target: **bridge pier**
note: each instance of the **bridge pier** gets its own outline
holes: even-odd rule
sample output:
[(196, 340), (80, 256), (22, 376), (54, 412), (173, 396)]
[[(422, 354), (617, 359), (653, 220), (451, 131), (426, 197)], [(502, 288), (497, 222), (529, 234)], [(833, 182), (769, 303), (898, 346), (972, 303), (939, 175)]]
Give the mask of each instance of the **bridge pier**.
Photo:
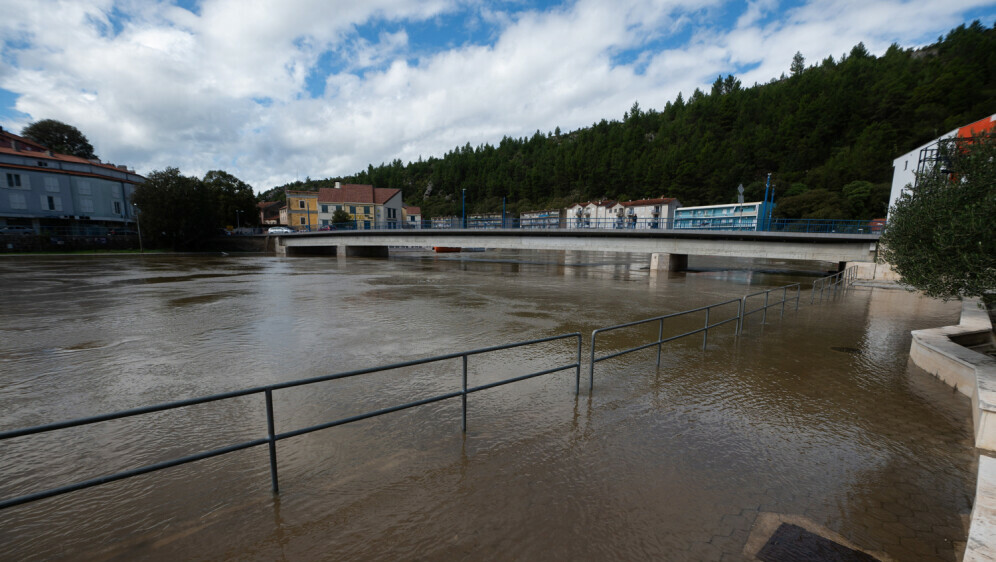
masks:
[(340, 245), (335, 247), (337, 256), (344, 257), (361, 257), (384, 258), (389, 257), (389, 251), (387, 246), (356, 246)]
[(652, 253), (651, 256), (650, 272), (663, 271), (683, 271), (687, 269), (688, 261), (688, 254), (661, 253)]

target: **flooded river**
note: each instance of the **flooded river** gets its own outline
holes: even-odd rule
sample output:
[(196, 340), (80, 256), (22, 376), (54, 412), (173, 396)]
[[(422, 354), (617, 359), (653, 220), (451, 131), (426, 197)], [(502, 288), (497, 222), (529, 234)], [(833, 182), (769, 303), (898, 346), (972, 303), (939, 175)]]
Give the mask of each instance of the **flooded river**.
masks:
[[(901, 560), (954, 560), (974, 494), (975, 464), (968, 399), (908, 364), (909, 330), (956, 323), (960, 307), (891, 288), (856, 287), (836, 302), (787, 308), (784, 316), (753, 317), (739, 338), (730, 324), (710, 332), (706, 351), (697, 336), (666, 344), (659, 369), (652, 349), (597, 364), (594, 392), (588, 393), (587, 361), (591, 330), (711, 304), (786, 283), (812, 281), (821, 266), (742, 260), (691, 259), (689, 273), (650, 275), (647, 255), (498, 251), (443, 255), (405, 250), (386, 260), (244, 256), (8, 257), (0, 260), (0, 431), (257, 386), (574, 332), (585, 334), (581, 394), (575, 396), (573, 369), (469, 395), (467, 431), (462, 433), (459, 397), (278, 442), (280, 495), (271, 494), (267, 447), (249, 449), (0, 511), (0, 559), (195, 560), (409, 559), (612, 560), (743, 560), (752, 529), (771, 516), (826, 530), (860, 547)], [(266, 410), (262, 396), (256, 395), (0, 442), (0, 500), (266, 436)], [(457, 359), (273, 392), (277, 433), (461, 389), (461, 361)], [(469, 357), (469, 385), (474, 386), (575, 362), (576, 342), (569, 340)], [(599, 355), (644, 343), (657, 336), (656, 326), (599, 339)], [(699, 318), (674, 322), (675, 331), (693, 329)]]

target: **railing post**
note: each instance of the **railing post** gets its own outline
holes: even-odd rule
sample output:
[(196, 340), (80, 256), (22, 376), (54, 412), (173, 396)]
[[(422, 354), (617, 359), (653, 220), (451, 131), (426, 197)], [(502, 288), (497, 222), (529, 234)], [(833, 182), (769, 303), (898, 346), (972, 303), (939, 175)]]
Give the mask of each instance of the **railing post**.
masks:
[(736, 329), (735, 336), (741, 335), (741, 329), (743, 317), (744, 305), (744, 297), (738, 303), (738, 321), (736, 325)]
[(578, 333), (577, 338), (576, 379), (576, 396), (579, 395), (580, 384), (581, 368), (582, 346), (582, 337)]
[(766, 323), (766, 313), (768, 306), (769, 299), (770, 289), (764, 292), (764, 296), (765, 294), (764, 306), (762, 314), (762, 325)]
[(272, 390), (268, 389), (265, 392), (265, 398), (267, 418), (268, 444), (269, 450), (271, 482), (272, 490), (274, 494), (279, 493), (279, 487), (278, 482), (275, 431), (272, 397)]
[(591, 343), (590, 357), (589, 388), (589, 393), (591, 393), (593, 389), (593, 382), (595, 362), (595, 346), (596, 340), (597, 330), (592, 332)]
[(662, 349), (663, 329), (664, 321), (662, 317), (659, 322), (659, 329), (657, 347), (657, 366), (659, 369), (661, 358)]
[(783, 295), (781, 301), (780, 319), (783, 319), (784, 315), (785, 303), (787, 299), (787, 286), (783, 286)]
[(737, 328), (737, 335), (741, 335), (743, 330), (743, 326), (744, 320), (746, 314), (747, 300), (747, 295), (741, 298), (741, 303), (739, 309)]
[(707, 349), (707, 341), (709, 326), (709, 318), (710, 308), (707, 307), (705, 310), (705, 324), (703, 334), (703, 350)]
[(467, 430), (467, 397), (468, 375), (468, 357), (465, 353), (462, 357), (462, 429), (465, 434)]
[(797, 284), (796, 305), (795, 309), (797, 313), (799, 309), (799, 308), (801, 293), (801, 283)]

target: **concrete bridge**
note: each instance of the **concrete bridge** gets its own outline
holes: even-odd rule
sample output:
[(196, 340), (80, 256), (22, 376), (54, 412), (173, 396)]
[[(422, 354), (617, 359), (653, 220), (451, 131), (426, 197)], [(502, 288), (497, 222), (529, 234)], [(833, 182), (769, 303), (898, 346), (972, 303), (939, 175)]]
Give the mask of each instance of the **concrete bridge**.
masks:
[(276, 252), (280, 255), (318, 254), (365, 257), (386, 257), (390, 246), (479, 247), (509, 249), (603, 251), (645, 253), (651, 254), (651, 269), (680, 270), (686, 268), (688, 255), (742, 257), (835, 262), (842, 268), (849, 262), (875, 262), (879, 234), (797, 233), (793, 232), (697, 230), (680, 229), (654, 230), (562, 229), (400, 229), (396, 230), (373, 230), (314, 232), (274, 235)]

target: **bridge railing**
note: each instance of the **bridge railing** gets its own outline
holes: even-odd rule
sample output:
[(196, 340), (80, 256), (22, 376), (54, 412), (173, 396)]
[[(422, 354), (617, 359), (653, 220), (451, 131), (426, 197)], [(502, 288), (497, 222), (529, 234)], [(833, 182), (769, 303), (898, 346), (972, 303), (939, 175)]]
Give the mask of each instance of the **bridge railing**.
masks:
[[(125, 418), (252, 395), (264, 395), (267, 426), (266, 436), (133, 469), (88, 479), (79, 482), (0, 501), (0, 509), (7, 508), (152, 472), (263, 445), (268, 445), (272, 490), (279, 492), (277, 473), (277, 442), (289, 438), (428, 404), (459, 397), (462, 402), (462, 430), (467, 431), (467, 396), (476, 392), (570, 369), (575, 370), (575, 394), (579, 393), (581, 361), (581, 333), (568, 334), (477, 349), (416, 360), (275, 384), (121, 411), (102, 415), (0, 432), (0, 441)], [(414, 366), (429, 364), (452, 359), (462, 359), (462, 389), (419, 400), (371, 411), (303, 428), (277, 433), (274, 420), (273, 392), (277, 390)], [(468, 388), (468, 361), (471, 356), (568, 339), (576, 339), (576, 359), (574, 363), (550, 368)]]
[(415, 221), (358, 221), (315, 227), (290, 227), (297, 231), (347, 230), (351, 231), (376, 230), (496, 230), (508, 229), (539, 230), (587, 230), (646, 231), (674, 230), (681, 231), (763, 231), (793, 233), (828, 234), (878, 234), (881, 230), (881, 225), (875, 221), (855, 220), (773, 219), (758, 224), (753, 219), (748, 221), (732, 216), (710, 217), (680, 217), (676, 219), (628, 216), (609, 218), (561, 217), (517, 218), (507, 217), (466, 217), (448, 217)]

